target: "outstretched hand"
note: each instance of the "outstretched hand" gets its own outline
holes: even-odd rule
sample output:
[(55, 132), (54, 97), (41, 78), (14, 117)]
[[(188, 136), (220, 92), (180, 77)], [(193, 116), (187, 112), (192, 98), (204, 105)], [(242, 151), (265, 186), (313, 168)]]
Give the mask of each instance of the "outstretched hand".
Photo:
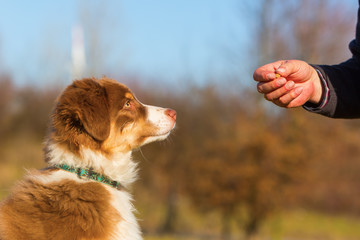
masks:
[(281, 61), (273, 62), (256, 69), (253, 75), (254, 80), (258, 82), (257, 87), (258, 92), (264, 94), (265, 99), (266, 99), (281, 107), (289, 108), (302, 106), (304, 104), (309, 101), (315, 104), (319, 104), (322, 93), (322, 89), (320, 79), (315, 69), (305, 62), (298, 60), (289, 60), (285, 61)]

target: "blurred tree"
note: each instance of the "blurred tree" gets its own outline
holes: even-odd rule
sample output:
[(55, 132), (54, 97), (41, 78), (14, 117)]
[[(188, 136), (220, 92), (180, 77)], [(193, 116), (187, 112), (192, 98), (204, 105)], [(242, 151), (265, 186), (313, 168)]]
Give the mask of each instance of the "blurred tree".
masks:
[(329, 64), (334, 64), (347, 59), (351, 55), (347, 49), (347, 45), (354, 37), (354, 32), (356, 21), (356, 12), (349, 4), (342, 1), (336, 1), (320, 0), (316, 1), (304, 0), (285, 1), (275, 0), (262, 0), (253, 5), (252, 9), (247, 9), (248, 14), (256, 16), (254, 29), (249, 31), (253, 36), (254, 42), (253, 42), (257, 58), (257, 64), (260, 65), (276, 60), (283, 59), (300, 59), (314, 63)]
[[(348, 58), (350, 55), (346, 48), (349, 41), (354, 38), (353, 34), (355, 27), (356, 12), (341, 1), (329, 1), (323, 0), (319, 1), (299, 0), (285, 2), (277, 0), (264, 0), (255, 5), (255, 9), (249, 13), (258, 18), (257, 24), (254, 32), (255, 45), (258, 65), (281, 59), (301, 59), (309, 62), (322, 64), (337, 63)], [(280, 112), (281, 118), (288, 118), (292, 121), (283, 122), (281, 130), (277, 127), (277, 131), (273, 132), (278, 137), (270, 141), (258, 142), (254, 145), (261, 144), (265, 149), (249, 150), (248, 153), (255, 152), (259, 155), (253, 155), (252, 162), (256, 163), (262, 157), (272, 157), (272, 151), (266, 151), (267, 147), (276, 148), (275, 142), (287, 150), (278, 149), (273, 161), (285, 167), (290, 161), (304, 166), (310, 161), (319, 161), (314, 154), (319, 152), (314, 146), (319, 146), (320, 139), (312, 135), (311, 125), (302, 113), (296, 113), (292, 111)], [(287, 173), (285, 179), (273, 182), (276, 177), (270, 179), (274, 184), (278, 190), (285, 180), (294, 179), (299, 176), (304, 180), (308, 178), (307, 173), (299, 174), (299, 168), (295, 167), (292, 172)], [(249, 234), (257, 229), (257, 224), (266, 214), (261, 214), (253, 210), (250, 218), (254, 218), (246, 228)], [(263, 208), (260, 202), (254, 200), (250, 209), (263, 209), (265, 213), (273, 208), (271, 204), (267, 204), (267, 208)], [(250, 184), (249, 192), (254, 191), (253, 195), (262, 196), (261, 189), (255, 187), (256, 185)], [(272, 197), (277, 198), (273, 195), (268, 195), (267, 200), (271, 203)], [(276, 174), (282, 173), (281, 168), (277, 168)], [(262, 132), (261, 137), (267, 137)], [(307, 133), (305, 128), (310, 128)], [(305, 131), (309, 136), (304, 136)], [(261, 104), (256, 107), (262, 108)], [(273, 108), (272, 104), (269, 108)], [(307, 146), (307, 148), (300, 147)]]
[(43, 141), (46, 131), (50, 115), (50, 113), (55, 101), (55, 99), (59, 92), (59, 89), (37, 89), (30, 87), (22, 87), (24, 88), (17, 89), (15, 98), (13, 100), (14, 107), (11, 118), (11, 124), (7, 130), (13, 134), (28, 134), (34, 136), (38, 141)]
[[(191, 175), (188, 187), (188, 194), (198, 206), (220, 209), (223, 214), (224, 224), (224, 236), (228, 230), (229, 220), (239, 206), (245, 206), (247, 217), (244, 221), (246, 234), (251, 235), (255, 233), (266, 216), (274, 210), (285, 199), (286, 189), (296, 180), (300, 178), (306, 179), (306, 162), (312, 159), (315, 151), (312, 146), (304, 148), (307, 144), (317, 143), (312, 141), (311, 130), (305, 136), (304, 133), (307, 123), (301, 113), (285, 112), (275, 116), (272, 111), (268, 115), (260, 105), (254, 104), (258, 110), (257, 115), (252, 116), (241, 111), (228, 104), (220, 105), (227, 96), (216, 96), (211, 91), (203, 95), (200, 101), (203, 105), (198, 106), (191, 119), (192, 133), (192, 143), (197, 146), (193, 153), (187, 174)], [(351, 40), (354, 27), (353, 18), (349, 17), (349, 9), (339, 2), (322, 1), (312, 2), (305, 0), (288, 2), (273, 0), (264, 0), (259, 4), (256, 16), (260, 16), (255, 38), (258, 42), (254, 41), (258, 50), (257, 54), (260, 64), (279, 59), (297, 58), (309, 61), (318, 61), (325, 63), (340, 61), (346, 59), (349, 55), (346, 49), (347, 42)], [(238, 123), (232, 119), (240, 119), (236, 116), (245, 117), (253, 126), (245, 123), (235, 131), (234, 127)], [(281, 128), (277, 128), (276, 122), (280, 122), (287, 114), (289, 121), (284, 123)], [(242, 140), (246, 131), (251, 131), (247, 138), (248, 143)], [(231, 107), (230, 114), (224, 110)], [(312, 9), (321, 9), (320, 13)], [(196, 142), (197, 137), (202, 140)], [(341, 33), (339, 37), (337, 28)]]
[(45, 163), (42, 156), (42, 144), (45, 135), (50, 112), (57, 94), (59, 90), (42, 89), (27, 87), (19, 87), (14, 85), (11, 78), (7, 77), (1, 77), (0, 84), (0, 175), (0, 198), (6, 195), (14, 181), (20, 178), (24, 173), (26, 167), (44, 167)]
[[(190, 159), (187, 163), (186, 188), (188, 195), (199, 208), (205, 210), (218, 209), (222, 214), (223, 223), (222, 232), (223, 238), (227, 239), (230, 235), (230, 224), (232, 219), (237, 219), (244, 227), (247, 236), (254, 234), (263, 220), (270, 213), (280, 204), (285, 187), (293, 182), (302, 170), (302, 161), (306, 156), (305, 150), (295, 141), (290, 140), (295, 137), (288, 132), (273, 128), (279, 120), (276, 116), (269, 115), (260, 108), (255, 111), (247, 111), (248, 104), (254, 104), (254, 100), (222, 95), (210, 88), (202, 93), (201, 100), (192, 112), (191, 123), (192, 128), (189, 132), (192, 137), (191, 144), (196, 146), (196, 150), (191, 150)], [(241, 210), (245, 211), (245, 215), (238, 212)]]
[[(7, 127), (9, 122), (9, 117), (11, 110), (12, 101), (14, 97), (15, 91), (13, 84), (9, 75), (1, 75), (0, 78), (0, 136), (4, 136), (6, 131), (7, 131)], [(3, 138), (0, 138), (0, 143), (2, 139)]]

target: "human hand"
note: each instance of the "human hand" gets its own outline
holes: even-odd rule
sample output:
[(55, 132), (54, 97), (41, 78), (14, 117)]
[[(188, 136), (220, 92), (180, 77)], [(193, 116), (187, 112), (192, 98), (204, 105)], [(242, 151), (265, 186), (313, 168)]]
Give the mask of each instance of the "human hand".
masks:
[(257, 90), (264, 95), (265, 99), (266, 99), (281, 107), (291, 108), (301, 106), (308, 101), (317, 104), (321, 101), (322, 89), (320, 79), (315, 69), (305, 62), (298, 60), (290, 60), (286, 61), (280, 60), (282, 61), (273, 62), (256, 69), (253, 76), (254, 80), (258, 82), (257, 86)]

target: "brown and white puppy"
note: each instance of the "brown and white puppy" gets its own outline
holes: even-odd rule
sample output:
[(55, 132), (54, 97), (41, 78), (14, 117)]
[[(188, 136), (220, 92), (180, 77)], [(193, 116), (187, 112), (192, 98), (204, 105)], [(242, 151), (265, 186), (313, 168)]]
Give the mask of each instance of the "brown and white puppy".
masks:
[[(134, 209), (131, 200), (131, 195), (125, 190), (136, 178), (136, 163), (132, 162), (131, 154), (132, 150), (151, 142), (165, 139), (175, 126), (176, 114), (174, 110), (144, 105), (138, 101), (130, 90), (125, 86), (113, 80), (105, 78), (99, 80), (93, 79), (86, 79), (75, 81), (65, 89), (58, 99), (52, 115), (49, 135), (45, 147), (45, 155), (49, 168), (41, 170), (30, 171), (15, 187), (10, 196), (0, 204), (0, 240), (108, 240), (112, 239), (131, 240), (142, 239), (139, 227), (133, 213)], [(111, 180), (111, 184), (91, 179), (80, 174), (84, 169), (104, 178)], [(75, 173), (63, 169), (59, 166), (75, 169)]]

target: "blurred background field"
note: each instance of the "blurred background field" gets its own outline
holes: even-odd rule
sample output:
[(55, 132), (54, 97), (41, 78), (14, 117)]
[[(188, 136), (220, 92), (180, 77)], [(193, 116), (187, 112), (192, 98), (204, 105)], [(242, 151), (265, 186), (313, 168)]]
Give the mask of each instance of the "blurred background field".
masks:
[[(360, 239), (360, 120), (334, 120), (308, 113), (302, 109), (282, 110), (268, 103), (257, 93), (252, 73), (256, 66), (279, 59), (300, 59), (315, 63), (335, 64), (347, 59), (350, 55), (346, 45), (353, 39), (356, 20), (357, 1), (325, 0), (312, 1), (304, 0), (281, 1), (277, 0), (237, 1), (175, 1), (155, 1), (151, 2), (110, 1), (64, 1), (55, 9), (42, 0), (24, 4), (20, 1), (1, 2), (0, 21), (0, 199), (5, 198), (14, 183), (26, 173), (26, 169), (45, 167), (42, 150), (51, 109), (59, 92), (75, 78), (106, 75), (128, 85), (143, 103), (174, 108), (178, 114), (177, 128), (168, 140), (143, 147), (134, 153), (134, 158), (139, 164), (139, 179), (132, 188), (138, 217), (146, 240), (249, 239), (329, 240)], [(39, 16), (39, 22), (26, 21), (28, 14)], [(57, 10), (63, 14), (53, 14)]]

